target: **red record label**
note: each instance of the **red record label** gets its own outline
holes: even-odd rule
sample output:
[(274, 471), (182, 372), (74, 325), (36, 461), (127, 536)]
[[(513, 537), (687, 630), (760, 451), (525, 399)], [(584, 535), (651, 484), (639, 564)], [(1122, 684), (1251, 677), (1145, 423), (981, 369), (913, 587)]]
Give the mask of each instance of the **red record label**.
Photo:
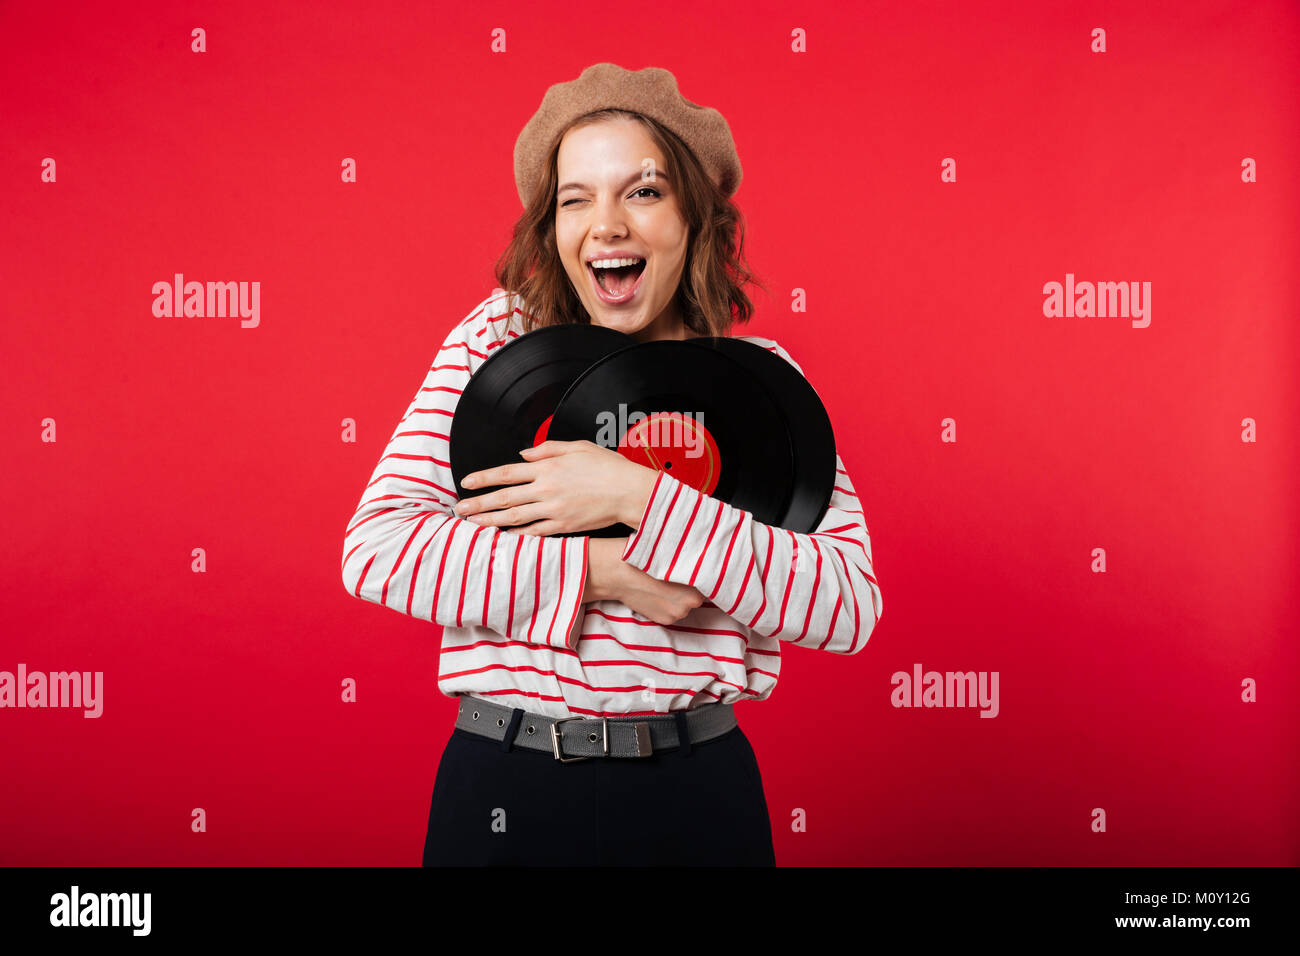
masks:
[(553, 417), (553, 414), (546, 417), (537, 430), (535, 434), (532, 447), (536, 447), (547, 440), (547, 435), (550, 424)]
[(716, 443), (709, 431), (697, 417), (675, 412), (661, 412), (648, 415), (645, 419), (629, 427), (620, 440), (617, 451), (633, 462), (662, 471), (705, 494), (711, 494), (717, 486), (721, 470), (720, 454)]

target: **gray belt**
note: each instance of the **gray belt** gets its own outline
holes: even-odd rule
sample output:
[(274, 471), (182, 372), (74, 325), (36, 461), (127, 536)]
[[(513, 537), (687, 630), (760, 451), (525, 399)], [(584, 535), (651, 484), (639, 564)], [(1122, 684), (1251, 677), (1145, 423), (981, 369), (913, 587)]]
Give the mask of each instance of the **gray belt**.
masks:
[(462, 695), (455, 727), (496, 740), (507, 751), (514, 746), (551, 753), (563, 763), (597, 757), (646, 757), (655, 752), (680, 747), (686, 755), (692, 743), (701, 743), (719, 736), (738, 726), (732, 704), (713, 703), (663, 715), (554, 718), (498, 704), (468, 695)]

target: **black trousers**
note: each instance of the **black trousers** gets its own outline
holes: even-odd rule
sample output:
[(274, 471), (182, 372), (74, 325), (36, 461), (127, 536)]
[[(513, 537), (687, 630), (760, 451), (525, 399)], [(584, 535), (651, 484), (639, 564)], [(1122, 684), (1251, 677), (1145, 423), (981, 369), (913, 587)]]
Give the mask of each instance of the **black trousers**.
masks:
[(520, 866), (775, 866), (771, 825), (756, 757), (740, 726), (712, 740), (657, 752), (646, 758), (598, 758), (562, 764), (550, 753), (515, 747), (506, 752), (501, 743), (455, 728), (441, 756), (432, 796), (423, 866), (515, 865)]

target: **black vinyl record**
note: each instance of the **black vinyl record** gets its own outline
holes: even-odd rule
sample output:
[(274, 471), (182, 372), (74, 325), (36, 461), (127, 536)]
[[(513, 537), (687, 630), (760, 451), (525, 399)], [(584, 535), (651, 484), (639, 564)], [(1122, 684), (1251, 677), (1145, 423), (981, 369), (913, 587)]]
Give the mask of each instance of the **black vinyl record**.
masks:
[[(564, 394), (551, 422), (549, 436), (557, 440), (589, 440), (606, 447), (617, 447), (633, 423), (639, 435), (664, 438), (638, 452), (655, 461), (652, 465), (710, 495), (753, 514), (760, 522), (778, 524), (788, 509), (794, 471), (791, 442), (784, 417), (759, 379), (721, 350), (702, 348), (680, 340), (658, 340), (635, 345), (593, 363)], [(617, 524), (624, 534), (631, 531)]]
[(719, 351), (741, 364), (764, 385), (783, 415), (791, 438), (794, 467), (792, 492), (788, 508), (777, 525), (798, 532), (809, 533), (815, 530), (826, 513), (835, 486), (837, 471), (837, 453), (832, 425), (823, 403), (812, 385), (785, 359), (764, 347), (739, 338), (723, 337), (703, 337), (687, 340), (690, 344)]
[(603, 326), (567, 324), (540, 328), (524, 333), (492, 354), (470, 378), (456, 406), (449, 435), (451, 469), (458, 498), (485, 494), (500, 487), (465, 489), (461, 483), (467, 474), (497, 466), (525, 461), (517, 452), (534, 445), (541, 427), (554, 412), (563, 394), (589, 366), (610, 354), (635, 344), (631, 337)]

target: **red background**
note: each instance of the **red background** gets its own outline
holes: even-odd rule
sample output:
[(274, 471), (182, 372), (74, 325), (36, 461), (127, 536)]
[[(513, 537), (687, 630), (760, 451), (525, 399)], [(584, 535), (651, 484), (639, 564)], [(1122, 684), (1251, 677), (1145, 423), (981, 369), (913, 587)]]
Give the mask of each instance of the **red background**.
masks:
[[(1294, 864), (1300, 861), (1297, 725), (1297, 307), (1300, 9), (1294, 2), (738, 4), (659, 3), (595, 17), (561, 4), (368, 3), (7, 4), (0, 8), (0, 179), (2, 187), (5, 531), (1, 669), (104, 671), (104, 717), (52, 709), (1, 710), (0, 862), (27, 864), (418, 864), (435, 770), (455, 709), (436, 689), (437, 629), (346, 594), (339, 577), (344, 530), (386, 442), (448, 330), (496, 285), (490, 270), (520, 210), (510, 165), (515, 138), (548, 87), (599, 61), (672, 69), (687, 98), (722, 110), (738, 143), (749, 258), (770, 290), (746, 332), (780, 340), (822, 393), (865, 510), (886, 606), (867, 648), (852, 658), (790, 647), (776, 694), (737, 709), (764, 771), (779, 864)], [(1001, 714), (890, 707), (891, 673), (924, 668), (1000, 672)], [(261, 281), (261, 327), (230, 318), (154, 318), (151, 285), (178, 272), (198, 281)], [(1070, 272), (1080, 280), (1152, 282), (1152, 320), (1044, 317), (1042, 285)], [(342, 157), (358, 159), (359, 183), (339, 182)], [(192, 27), (206, 28), (208, 53), (189, 52)], [(793, 288), (808, 290), (808, 314), (790, 313)], [(957, 183), (939, 181), (943, 157), (958, 160)], [(1258, 160), (1259, 183), (1240, 181), (1245, 156)], [(192, 548), (207, 549), (208, 573), (190, 571)], [(1092, 28), (1107, 30), (1108, 52), (1090, 53)], [(58, 183), (39, 181), (45, 156), (57, 159)], [(808, 31), (808, 53), (790, 52), (793, 28)], [(939, 441), (943, 418), (957, 420), (958, 443)], [(190, 832), (193, 807), (208, 811), (207, 833)], [(1244, 417), (1258, 421), (1258, 443), (1239, 440)], [(57, 419), (57, 444), (39, 440), (44, 417)], [(339, 701), (345, 677), (358, 681), (358, 703)], [(1108, 572), (1090, 571), (1092, 548), (1106, 548)], [(807, 810), (807, 833), (789, 831), (794, 807)], [(342, 419), (358, 421), (358, 442), (340, 441)], [(1091, 832), (1092, 808), (1107, 810), (1107, 833)], [(490, 52), (495, 27), (507, 30), (508, 53)], [(1245, 677), (1258, 681), (1258, 703), (1240, 701)]]

